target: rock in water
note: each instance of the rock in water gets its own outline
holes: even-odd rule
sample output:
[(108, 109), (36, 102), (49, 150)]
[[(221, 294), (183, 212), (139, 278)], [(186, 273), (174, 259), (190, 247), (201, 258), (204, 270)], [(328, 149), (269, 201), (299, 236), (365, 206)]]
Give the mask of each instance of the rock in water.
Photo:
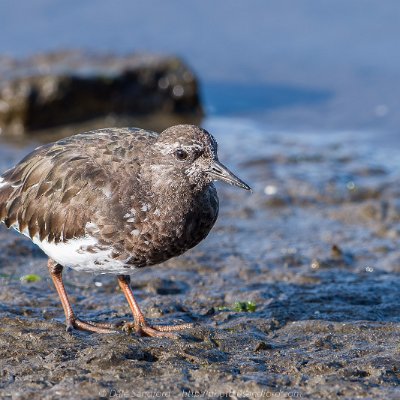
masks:
[(80, 52), (62, 52), (35, 56), (26, 60), (15, 60), (0, 56), (0, 128), (7, 133), (18, 133), (45, 129), (68, 124), (79, 123), (105, 116), (122, 117), (142, 116), (155, 113), (181, 117), (188, 120), (198, 120), (202, 113), (202, 108), (200, 103), (197, 80), (193, 73), (180, 59), (173, 57), (150, 55), (136, 55), (121, 57), (106, 55), (84, 54)]

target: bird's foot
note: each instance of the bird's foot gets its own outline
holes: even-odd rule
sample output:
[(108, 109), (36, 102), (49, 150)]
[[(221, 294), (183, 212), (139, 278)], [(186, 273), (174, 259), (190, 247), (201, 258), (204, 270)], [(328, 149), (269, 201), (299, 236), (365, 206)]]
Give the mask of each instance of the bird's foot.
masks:
[(74, 329), (82, 330), (90, 332), (99, 333), (118, 333), (119, 324), (103, 323), (91, 321), (84, 321), (78, 318), (74, 317), (67, 320), (67, 331), (71, 331)]
[(134, 331), (141, 336), (156, 337), (164, 337), (176, 339), (180, 337), (174, 332), (192, 328), (194, 324), (188, 323), (176, 325), (149, 325), (145, 322), (140, 324), (134, 323), (125, 323), (122, 329), (128, 332)]

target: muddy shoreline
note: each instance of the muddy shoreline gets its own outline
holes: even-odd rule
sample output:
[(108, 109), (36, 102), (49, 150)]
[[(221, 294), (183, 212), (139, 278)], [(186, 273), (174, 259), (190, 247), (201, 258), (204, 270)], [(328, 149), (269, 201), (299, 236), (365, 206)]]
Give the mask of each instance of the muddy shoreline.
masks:
[[(61, 306), (47, 274), (45, 257), (28, 240), (0, 227), (0, 320), (0, 397), (13, 399), (170, 397), (237, 398), (399, 398), (400, 370), (400, 296), (399, 216), (400, 192), (397, 188), (400, 175), (393, 165), (398, 161), (386, 152), (386, 160), (372, 147), (364, 146), (355, 138), (346, 141), (341, 135), (331, 135), (329, 140), (259, 132), (248, 140), (248, 130), (208, 119), (206, 126), (217, 134), (223, 159), (253, 185), (253, 196), (219, 185), (221, 212), (217, 226), (203, 243), (183, 256), (132, 276), (132, 285), (145, 314), (151, 321), (163, 323), (194, 322), (195, 328), (182, 334), (181, 340), (144, 338), (123, 334), (101, 336), (82, 332), (66, 333)], [(65, 273), (66, 284), (77, 314), (86, 318), (104, 321), (130, 319), (128, 307), (113, 277), (77, 273), (70, 270)], [(2, 169), (16, 161), (24, 150), (1, 147), (8, 152), (2, 159)], [(238, 311), (234, 306), (237, 301), (254, 303), (255, 312)], [(28, 274), (38, 275), (41, 279), (31, 283), (20, 279)]]

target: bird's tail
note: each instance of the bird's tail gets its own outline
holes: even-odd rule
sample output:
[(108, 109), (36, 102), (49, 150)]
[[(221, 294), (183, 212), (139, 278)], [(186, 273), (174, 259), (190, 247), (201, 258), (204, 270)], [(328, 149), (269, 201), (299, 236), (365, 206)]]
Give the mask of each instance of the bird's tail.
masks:
[(7, 205), (9, 201), (10, 196), (13, 192), (13, 188), (11, 184), (7, 183), (4, 178), (1, 175), (0, 180), (0, 222), (4, 222), (4, 221), (7, 217), (8, 212), (7, 211)]

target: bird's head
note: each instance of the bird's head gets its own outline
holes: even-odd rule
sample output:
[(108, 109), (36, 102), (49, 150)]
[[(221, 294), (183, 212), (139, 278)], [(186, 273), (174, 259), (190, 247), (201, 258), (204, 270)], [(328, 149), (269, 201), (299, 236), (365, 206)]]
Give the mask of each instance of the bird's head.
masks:
[(177, 125), (164, 130), (159, 136), (153, 147), (153, 157), (157, 159), (157, 168), (160, 175), (160, 179), (166, 179), (168, 175), (172, 177), (177, 176), (184, 176), (186, 181), (192, 186), (201, 188), (211, 183), (212, 181), (219, 180), (244, 189), (251, 190), (249, 186), (236, 176), (218, 160), (217, 147), (217, 143), (213, 136), (203, 129), (193, 125)]

